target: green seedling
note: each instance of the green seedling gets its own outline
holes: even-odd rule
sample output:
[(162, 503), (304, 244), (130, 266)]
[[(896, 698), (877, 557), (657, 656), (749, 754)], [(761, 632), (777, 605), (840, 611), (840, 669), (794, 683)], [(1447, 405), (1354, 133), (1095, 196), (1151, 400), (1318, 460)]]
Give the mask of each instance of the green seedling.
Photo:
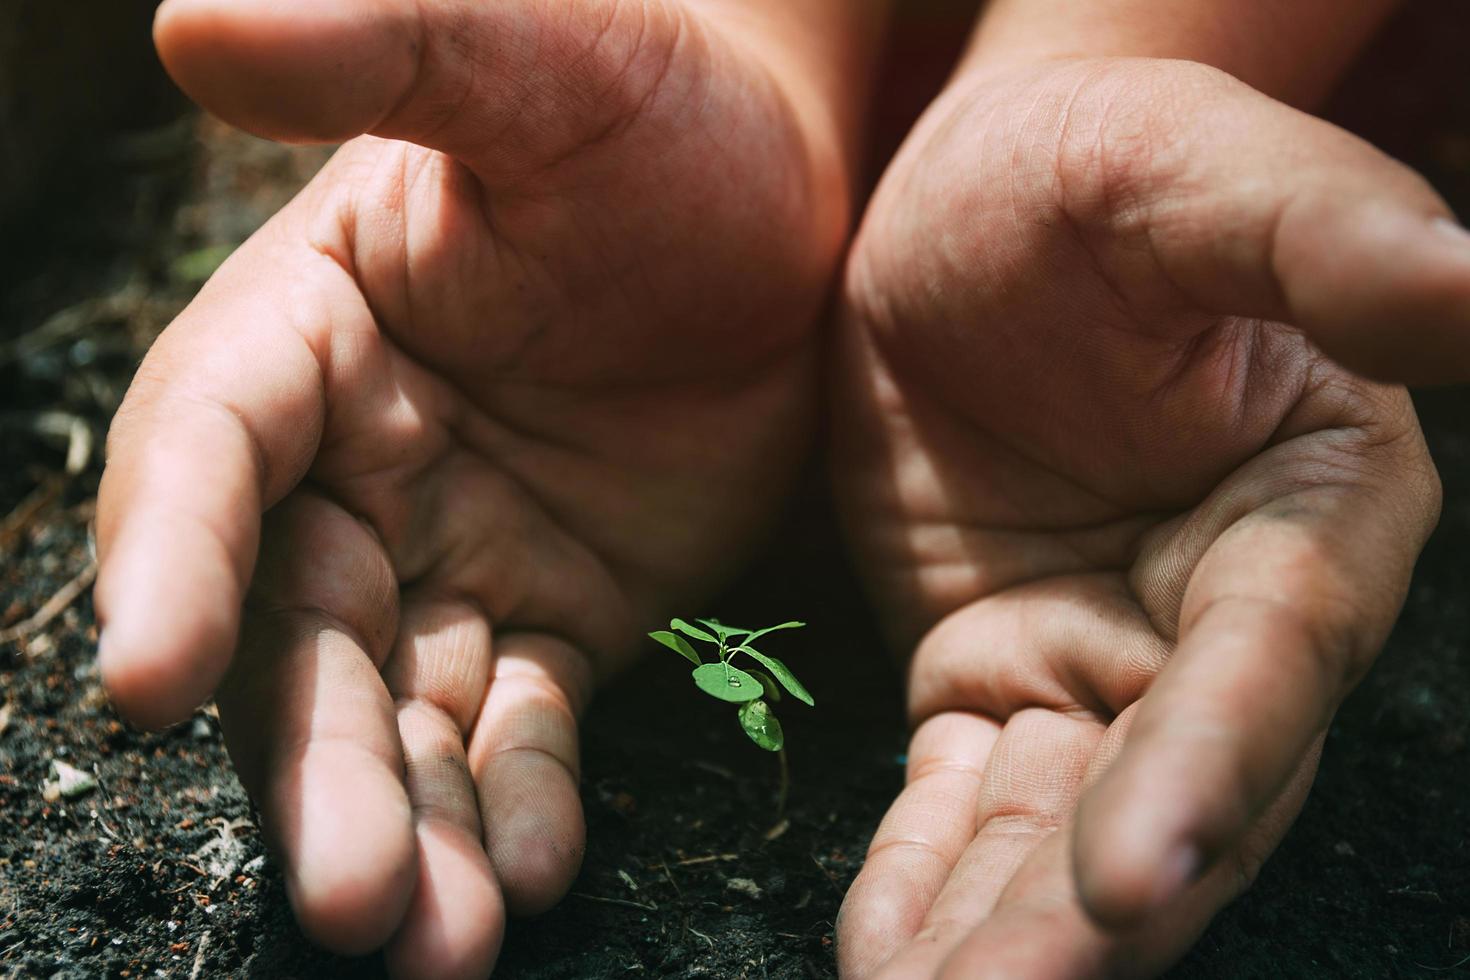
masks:
[[(804, 627), (804, 623), (794, 621), (756, 630), (736, 628), (711, 619), (698, 620), (698, 627), (676, 617), (670, 623), (670, 629), (651, 632), (649, 637), (684, 657), (694, 665), (692, 676), (697, 688), (718, 700), (738, 705), (737, 718), (742, 730), (759, 747), (778, 754), (781, 764), (780, 809), (783, 809), (789, 779), (784, 748), (784, 732), (770, 705), (781, 700), (783, 691), (809, 706), (814, 706), (813, 697), (784, 663), (755, 649), (754, 641), (773, 632)], [(707, 661), (689, 640), (708, 645), (702, 648), (715, 659)], [(737, 666), (740, 657), (749, 662)]]

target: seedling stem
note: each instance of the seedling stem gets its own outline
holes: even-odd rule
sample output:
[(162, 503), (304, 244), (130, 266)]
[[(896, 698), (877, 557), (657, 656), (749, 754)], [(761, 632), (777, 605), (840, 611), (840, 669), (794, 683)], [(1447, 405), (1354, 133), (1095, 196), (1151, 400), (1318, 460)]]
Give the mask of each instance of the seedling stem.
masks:
[[(777, 754), (780, 768), (778, 795), (778, 820), (784, 812), (789, 790), (789, 763), (784, 747), (784, 734), (770, 704), (780, 700), (783, 691), (809, 706), (815, 706), (812, 696), (784, 663), (759, 651), (752, 645), (755, 640), (775, 631), (804, 627), (804, 623), (792, 621), (757, 630), (735, 628), (711, 619), (698, 620), (698, 627), (675, 617), (667, 630), (650, 632), (651, 638), (694, 663), (693, 678), (698, 688), (718, 700), (739, 705), (737, 717), (743, 731), (757, 746)], [(706, 663), (689, 640), (713, 645), (716, 649), (716, 661)], [(734, 665), (739, 654), (754, 662), (748, 670)], [(712, 671), (717, 662), (721, 670)]]

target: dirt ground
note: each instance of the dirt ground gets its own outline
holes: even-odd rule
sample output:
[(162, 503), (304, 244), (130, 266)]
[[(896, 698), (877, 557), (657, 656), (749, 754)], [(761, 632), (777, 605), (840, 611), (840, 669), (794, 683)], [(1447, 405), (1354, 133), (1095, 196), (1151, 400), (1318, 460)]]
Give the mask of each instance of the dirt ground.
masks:
[[(106, 423), (142, 350), (220, 259), (314, 170), (322, 151), (286, 151), (189, 119), (107, 141), (96, 186), (58, 199), (55, 218), (2, 237), (0, 270), (0, 629), (0, 976), (374, 976), (377, 962), (334, 959), (311, 948), (298, 932), (208, 709), (169, 733), (140, 735), (115, 720), (95, 674), (88, 532)], [(878, 820), (900, 785), (905, 741), (897, 673), (881, 654), (813, 479), (772, 554), (712, 610), (734, 621), (810, 620), (806, 650), (791, 642), (793, 664), (842, 661), (841, 681), (818, 688), (819, 711), (784, 710), (794, 781), (784, 832), (773, 835), (775, 763), (738, 733), (726, 709), (691, 697), (673, 656), (654, 656), (601, 695), (586, 720), (584, 800), (590, 837), (584, 868), (569, 897), (547, 916), (512, 925), (498, 976), (540, 980), (623, 976), (796, 978), (834, 975), (832, 922)], [(1447, 490), (1444, 518), (1421, 563), (1401, 622), (1381, 660), (1333, 725), (1317, 784), (1300, 820), (1251, 893), (1223, 913), (1176, 973), (1180, 977), (1434, 977), (1470, 974), (1470, 387), (1420, 394), (1422, 417)], [(1470, 75), (1453, 32), (1422, 16), (1405, 21), (1367, 58), (1331, 113), (1426, 173), (1465, 216), (1470, 210)]]

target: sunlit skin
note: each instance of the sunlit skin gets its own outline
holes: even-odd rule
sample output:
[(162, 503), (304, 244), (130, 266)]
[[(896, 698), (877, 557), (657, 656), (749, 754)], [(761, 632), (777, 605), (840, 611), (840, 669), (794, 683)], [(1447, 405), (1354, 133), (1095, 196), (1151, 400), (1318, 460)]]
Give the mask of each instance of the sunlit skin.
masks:
[[(216, 693), (231, 754), (284, 867), (292, 905), (309, 936), (345, 953), (383, 948), (395, 975), (484, 976), (495, 962), (506, 914), (547, 909), (572, 881), (583, 849), (575, 719), (601, 678), (625, 663), (646, 631), (709, 596), (759, 543), (809, 448), (830, 363), (835, 492), (894, 646), (912, 657), (910, 783), (884, 823), (838, 923), (839, 963), (850, 976), (1064, 976), (1165, 964), (1251, 875), (1299, 806), (1331, 708), (1378, 650), (1437, 505), (1437, 485), (1406, 396), (1334, 365), (1395, 379), (1463, 376), (1470, 314), (1470, 247), (1423, 182), (1360, 143), (1208, 69), (1179, 62), (1067, 60), (962, 73), (925, 117), (882, 182), (840, 277), (876, 4), (838, 0), (167, 0), (156, 27), (163, 62), (192, 97), (227, 120), (276, 139), (348, 142), (306, 190), (231, 258), (149, 354), (113, 428), (99, 506), (101, 669), (119, 709), (144, 725), (175, 722)], [(832, 345), (818, 342), (821, 313), (835, 279), (842, 281)]]
[(1400, 606), (1412, 565), (1437, 516), (1440, 490), (1406, 391), (1350, 373), (1439, 380), (1470, 375), (1470, 242), (1423, 180), (1356, 139), (1200, 64), (1114, 57), (962, 71), (912, 133), (870, 204), (847, 267), (833, 398), (834, 483), (860, 563), (898, 650), (910, 652), (908, 708), (915, 726), (905, 789), (885, 817), (838, 922), (839, 965), (845, 978), (1065, 977), (1156, 972), (1183, 952), (1217, 909), (1248, 885), (1301, 806), (1331, 712), (1375, 656)]
[(709, 594), (737, 568), (782, 504), (819, 412), (815, 331), (849, 225), (851, 123), (861, 88), (832, 67), (833, 54), (863, 43), (826, 0), (766, 6), (722, 2), (553, 2), (172, 0), (161, 8), (155, 34), (165, 66), (191, 95), (226, 119), (273, 138), (348, 142), (308, 187), (232, 257), (151, 350), (113, 426), (99, 506), (101, 665), (111, 694), (126, 716), (151, 726), (179, 720), (216, 690), (227, 746), (285, 869), (289, 896), (306, 933), (336, 951), (363, 952), (382, 946), (396, 975), (484, 976), (496, 957), (506, 913), (546, 910), (569, 886), (584, 849), (575, 720), (599, 679), (623, 664), (651, 625)]

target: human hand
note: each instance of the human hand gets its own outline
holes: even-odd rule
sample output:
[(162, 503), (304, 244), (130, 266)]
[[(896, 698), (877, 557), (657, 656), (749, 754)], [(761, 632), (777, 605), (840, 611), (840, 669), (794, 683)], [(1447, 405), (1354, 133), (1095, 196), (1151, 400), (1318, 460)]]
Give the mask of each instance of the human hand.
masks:
[(836, 486), (853, 546), (898, 647), (912, 651), (909, 704), (915, 726), (906, 787), (883, 821), (839, 921), (839, 959), (844, 977), (1056, 977), (1156, 972), (1181, 954), (1219, 908), (1246, 887), (1301, 807), (1332, 712), (1375, 657), (1398, 611), (1416, 555), (1437, 517), (1439, 486), (1405, 391), (1363, 378), (1441, 380), (1470, 376), (1470, 241), (1419, 177), (1352, 137), (1196, 63), (1123, 59), (1057, 60), (990, 74), (962, 73), (919, 123), (875, 194), (849, 263), (833, 411)]
[(557, 901), (578, 869), (583, 842), (575, 720), (598, 678), (622, 665), (646, 627), (728, 576), (771, 517), (806, 447), (813, 406), (812, 330), (848, 221), (844, 133), (790, 44), (714, 2), (549, 2), (169, 0), (155, 30), (163, 61), (186, 90), (223, 118), (277, 139), (348, 142), (304, 192), (237, 252), (151, 350), (113, 427), (99, 505), (101, 667), (122, 713), (149, 726), (176, 722), (217, 689), (227, 745), (284, 865), (289, 896), (307, 934), (337, 951), (362, 952), (387, 944), (387, 963), (399, 975), (481, 975), (491, 969), (505, 912), (537, 912)]

